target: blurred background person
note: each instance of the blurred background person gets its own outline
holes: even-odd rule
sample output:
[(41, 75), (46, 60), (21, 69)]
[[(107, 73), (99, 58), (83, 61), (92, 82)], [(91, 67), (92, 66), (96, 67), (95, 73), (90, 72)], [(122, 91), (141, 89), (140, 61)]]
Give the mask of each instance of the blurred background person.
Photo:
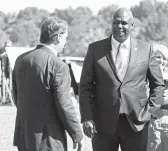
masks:
[(148, 150), (151, 151), (167, 151), (168, 149), (168, 48), (163, 45), (159, 44), (154, 44), (154, 46), (153, 48), (155, 52), (157, 60), (160, 66), (160, 67), (163, 77), (165, 85), (164, 97), (164, 101), (161, 106), (157, 113), (157, 115), (158, 119), (152, 118), (151, 121), (149, 128), (149, 139)]

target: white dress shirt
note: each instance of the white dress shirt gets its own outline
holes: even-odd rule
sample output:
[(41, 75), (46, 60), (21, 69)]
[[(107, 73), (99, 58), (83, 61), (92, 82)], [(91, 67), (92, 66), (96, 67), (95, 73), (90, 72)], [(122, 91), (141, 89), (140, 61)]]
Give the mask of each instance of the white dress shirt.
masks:
[[(130, 36), (122, 43), (121, 44), (122, 49), (126, 49), (124, 50), (125, 52), (124, 53), (125, 57), (124, 57), (127, 61), (128, 62), (129, 61), (130, 49)], [(120, 43), (114, 39), (113, 35), (111, 39), (112, 53), (112, 58), (115, 64), (117, 55), (118, 49), (118, 47)]]

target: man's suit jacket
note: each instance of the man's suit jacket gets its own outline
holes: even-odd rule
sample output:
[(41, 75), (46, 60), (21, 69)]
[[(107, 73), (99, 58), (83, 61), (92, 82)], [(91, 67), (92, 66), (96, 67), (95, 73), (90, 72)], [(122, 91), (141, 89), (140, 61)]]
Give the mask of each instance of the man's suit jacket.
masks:
[(55, 55), (53, 51), (49, 49), (44, 46), (38, 45), (36, 49), (29, 52), (25, 53), (17, 58), (13, 72), (13, 85), (14, 99), (16, 104), (17, 110), (16, 124), (15, 128), (14, 139), (14, 146), (24, 146), (28, 149), (26, 150), (37, 151), (41, 150), (44, 151), (48, 150), (53, 151), (66, 151), (66, 139), (65, 130), (67, 130), (74, 142), (79, 142), (83, 137), (80, 125), (76, 115), (75, 109), (71, 100), (70, 89), (70, 79), (69, 70), (68, 66)]
[[(159, 105), (163, 100), (162, 96), (163, 92), (164, 84), (159, 66), (153, 52), (152, 47), (149, 43), (139, 41), (131, 38), (131, 49), (129, 62), (126, 74), (123, 81), (120, 81), (117, 75), (114, 62), (113, 63), (112, 56), (111, 37), (108, 38), (91, 44), (90, 43), (87, 54), (85, 58), (80, 82), (80, 93), (79, 98), (82, 122), (86, 121), (91, 120), (95, 121), (97, 131), (105, 133), (112, 133), (116, 132), (119, 115), (120, 106), (122, 105), (127, 118), (132, 128), (136, 131), (142, 130), (146, 122), (149, 121), (152, 112), (154, 112), (161, 105)], [(150, 92), (150, 96), (148, 99), (146, 92), (146, 85), (148, 79), (149, 81)]]

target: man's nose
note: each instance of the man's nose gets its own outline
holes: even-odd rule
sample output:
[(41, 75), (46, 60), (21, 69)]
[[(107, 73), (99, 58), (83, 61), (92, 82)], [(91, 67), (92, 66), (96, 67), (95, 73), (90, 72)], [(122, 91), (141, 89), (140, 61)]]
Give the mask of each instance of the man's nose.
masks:
[(123, 28), (122, 27), (121, 21), (118, 25), (119, 28)]

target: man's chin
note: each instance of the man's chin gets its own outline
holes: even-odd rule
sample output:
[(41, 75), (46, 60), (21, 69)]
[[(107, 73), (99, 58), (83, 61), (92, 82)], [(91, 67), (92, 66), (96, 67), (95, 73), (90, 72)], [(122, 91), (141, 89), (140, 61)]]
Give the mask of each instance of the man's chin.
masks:
[(117, 35), (113, 38), (116, 38), (114, 39), (121, 43), (123, 42), (128, 38), (124, 35), (119, 35), (121, 34)]

